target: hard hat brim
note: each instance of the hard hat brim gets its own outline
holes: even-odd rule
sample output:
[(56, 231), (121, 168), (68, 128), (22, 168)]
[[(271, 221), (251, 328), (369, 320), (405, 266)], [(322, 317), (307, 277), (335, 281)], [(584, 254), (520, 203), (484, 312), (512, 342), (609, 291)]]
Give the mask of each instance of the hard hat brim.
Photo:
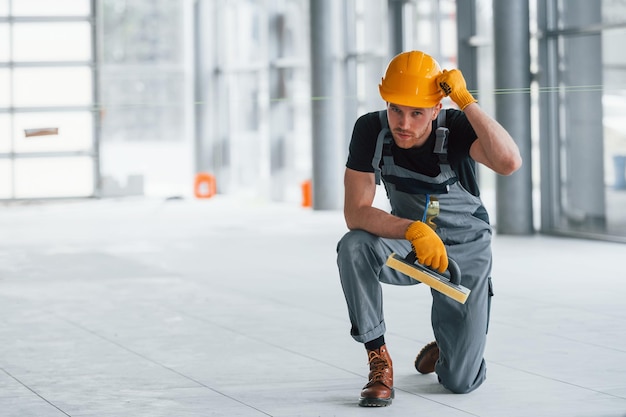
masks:
[(428, 96), (417, 96), (419, 95), (410, 96), (404, 93), (393, 93), (385, 90), (382, 84), (379, 84), (379, 92), (383, 100), (389, 103), (405, 106), (419, 108), (432, 108), (439, 104), (445, 96), (442, 90), (438, 94), (432, 94)]

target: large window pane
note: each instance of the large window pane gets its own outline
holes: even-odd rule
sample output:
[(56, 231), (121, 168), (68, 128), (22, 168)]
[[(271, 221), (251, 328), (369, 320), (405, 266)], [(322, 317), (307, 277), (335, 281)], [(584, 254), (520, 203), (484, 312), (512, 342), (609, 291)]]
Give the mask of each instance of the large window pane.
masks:
[(0, 153), (8, 153), (11, 151), (10, 116), (8, 113), (0, 113)]
[(622, 23), (626, 21), (626, 2), (623, 0), (601, 0), (602, 4), (602, 23), (606, 24), (609, 23), (611, 24), (616, 23)]
[[(16, 63), (0, 69), (0, 107), (5, 109), (0, 115), (0, 153), (6, 156), (0, 159), (0, 199), (16, 198), (85, 197), (94, 195), (95, 168), (94, 149), (94, 118), (90, 109), (93, 104), (93, 71), (90, 64), (93, 58), (92, 43), (91, 5), (97, 3), (92, 0), (0, 0), (0, 17), (16, 17), (11, 23), (0, 23), (0, 63)], [(79, 111), (67, 111), (55, 110), (64, 107), (86, 109)], [(85, 156), (66, 156), (77, 152), (85, 153)], [(41, 106), (42, 111), (32, 112)], [(77, 61), (86, 65), (75, 65)], [(16, 109), (8, 113), (7, 108)]]
[(562, 225), (568, 229), (589, 232), (602, 232), (606, 223), (606, 214), (604, 194), (602, 126), (602, 70), (601, 39), (599, 35), (594, 34), (586, 36), (567, 37), (562, 40), (563, 54), (560, 78), (566, 90), (561, 96), (561, 113), (562, 117), (561, 136), (562, 140), (561, 153), (562, 157), (563, 211)]
[(626, 56), (624, 53), (624, 43), (626, 40), (626, 29), (621, 28), (602, 31), (602, 52), (604, 68), (603, 90), (607, 93), (621, 95), (626, 94)]
[[(626, 114), (626, 57), (623, 52), (623, 46), (626, 35), (626, 29), (611, 29), (603, 31), (603, 57), (604, 65), (603, 108), (604, 152), (605, 176), (607, 187), (607, 228), (611, 233), (626, 236), (626, 218), (623, 211), (626, 206), (626, 126), (623, 121)], [(621, 6), (622, 12), (626, 4)]]
[(12, 12), (14, 16), (87, 16), (91, 13), (90, 0), (13, 0), (12, 5)]
[(12, 197), (12, 181), (13, 181), (11, 169), (12, 164), (11, 160), (5, 159), (0, 159), (0, 199), (7, 199)]
[(90, 68), (16, 68), (14, 71), (15, 107), (30, 106), (86, 106), (91, 104), (92, 98), (92, 77)]
[[(93, 119), (90, 112), (69, 112), (65, 113), (55, 112), (48, 113), (19, 113), (14, 116), (14, 124), (15, 152), (84, 151), (90, 151), (93, 146)], [(28, 136), (25, 132), (35, 129), (48, 129), (50, 128), (58, 129), (58, 134), (38, 136)]]
[(191, 31), (192, 2), (170, 1), (150, 1), (101, 0), (99, 9), (102, 24), (101, 63), (98, 82), (101, 86), (102, 120), (101, 141), (99, 149), (101, 174), (103, 178), (109, 177), (123, 185), (132, 176), (144, 177), (146, 194), (167, 195), (187, 193), (190, 189), (188, 184), (193, 182), (194, 157), (190, 123), (193, 110), (189, 105), (191, 97), (190, 59)]
[(102, 84), (108, 86), (102, 90), (102, 100), (104, 108), (102, 123), (103, 137), (105, 141), (149, 141), (153, 140), (164, 141), (175, 141), (179, 142), (184, 140), (181, 134), (184, 128), (185, 119), (184, 108), (184, 80), (183, 75), (175, 71), (170, 72), (165, 69), (157, 67), (140, 69), (136, 68), (108, 70), (104, 68), (102, 78)]
[(91, 28), (89, 22), (54, 22), (52, 23), (15, 23), (13, 30), (13, 61), (86, 61), (91, 59)]
[(9, 33), (9, 25), (6, 23), (0, 23), (0, 62), (6, 62), (10, 60), (10, 51), (9, 44), (10, 40)]
[(623, 211), (626, 206), (626, 127), (623, 122), (626, 111), (626, 94), (605, 94), (603, 98), (604, 118), (604, 138), (605, 176), (607, 187), (607, 227), (609, 231), (626, 236), (626, 218)]
[[(185, 2), (175, 1), (138, 1), (102, 0), (102, 56), (104, 64), (178, 64), (183, 56), (184, 50), (182, 42), (183, 28), (183, 7)], [(241, 30), (247, 26), (240, 23)]]
[(548, 27), (540, 29), (546, 32), (563, 28), (568, 29), (563, 33), (548, 37), (541, 46), (548, 61), (539, 63), (540, 67), (547, 69), (543, 80), (553, 80), (544, 87), (560, 86), (559, 91), (543, 100), (541, 115), (544, 120), (544, 145), (541, 152), (553, 152), (542, 160), (542, 181), (549, 185), (544, 188), (551, 192), (542, 196), (543, 214), (548, 220), (544, 222), (547, 231), (577, 235), (623, 239), (626, 235), (626, 218), (623, 211), (626, 206), (626, 128), (622, 127), (626, 109), (626, 59), (623, 52), (626, 30), (618, 26), (600, 27), (601, 23), (624, 23), (625, 1), (594, 2), (581, 0), (564, 2), (551, 0), (552, 9), (559, 15), (546, 22)]
[(15, 168), (15, 198), (66, 197), (79, 197), (92, 195), (94, 179), (93, 172), (93, 160), (89, 157), (58, 157), (54, 158), (19, 158), (14, 160)]
[(10, 71), (5, 68), (0, 68), (0, 108), (7, 108), (11, 106), (10, 93), (11, 89), (10, 78)]

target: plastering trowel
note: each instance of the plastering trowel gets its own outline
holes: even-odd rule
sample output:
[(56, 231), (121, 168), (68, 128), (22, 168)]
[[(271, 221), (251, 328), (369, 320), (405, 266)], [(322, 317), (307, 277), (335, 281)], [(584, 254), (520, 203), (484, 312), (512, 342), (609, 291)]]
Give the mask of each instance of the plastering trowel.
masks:
[(464, 304), (470, 294), (471, 290), (460, 285), (461, 279), (461, 273), (458, 265), (453, 259), (448, 258), (449, 264), (448, 268), (449, 278), (417, 262), (415, 252), (411, 251), (404, 259), (393, 252), (387, 259), (386, 265), (404, 274), (425, 284), (460, 303)]

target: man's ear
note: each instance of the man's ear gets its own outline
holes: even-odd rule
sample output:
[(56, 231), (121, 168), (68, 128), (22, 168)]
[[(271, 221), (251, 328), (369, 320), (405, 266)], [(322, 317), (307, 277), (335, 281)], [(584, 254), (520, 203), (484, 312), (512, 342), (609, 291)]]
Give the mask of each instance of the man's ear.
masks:
[(435, 120), (438, 116), (439, 113), (442, 109), (442, 103), (440, 102), (433, 108), (435, 108), (435, 112), (434, 110), (432, 120)]

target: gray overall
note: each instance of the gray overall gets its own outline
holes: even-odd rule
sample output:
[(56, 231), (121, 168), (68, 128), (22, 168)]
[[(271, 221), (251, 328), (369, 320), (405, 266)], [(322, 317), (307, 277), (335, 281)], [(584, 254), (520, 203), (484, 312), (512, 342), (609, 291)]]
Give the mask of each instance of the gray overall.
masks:
[[(481, 385), (486, 375), (486, 366), (483, 357), (488, 327), (491, 291), (491, 230), (482, 201), (464, 189), (447, 161), (446, 127), (438, 127), (435, 151), (439, 156), (440, 174), (436, 177), (428, 177), (395, 165), (391, 152), (392, 137), (388, 127), (386, 111), (381, 111), (382, 130), (377, 139), (376, 154), (373, 160), (377, 184), (381, 175), (395, 216), (421, 221), (429, 195), (436, 194), (440, 204), (440, 213), (434, 221), (437, 233), (445, 244), (448, 256), (457, 262), (462, 273), (462, 285), (472, 290), (466, 304), (461, 304), (432, 289), (432, 328), (440, 350), (440, 356), (435, 369), (441, 383), (453, 393), (467, 393)], [(352, 326), (351, 334), (355, 340), (364, 343), (377, 338), (385, 333), (381, 282), (397, 285), (414, 285), (417, 281), (386, 266), (386, 260), (391, 251), (403, 256), (411, 250), (409, 241), (381, 238), (362, 230), (351, 230), (341, 239), (337, 247), (339, 272)], [(443, 117), (438, 120), (438, 126), (445, 125), (445, 110), (441, 110)], [(381, 156), (383, 161), (382, 170), (378, 167)]]

